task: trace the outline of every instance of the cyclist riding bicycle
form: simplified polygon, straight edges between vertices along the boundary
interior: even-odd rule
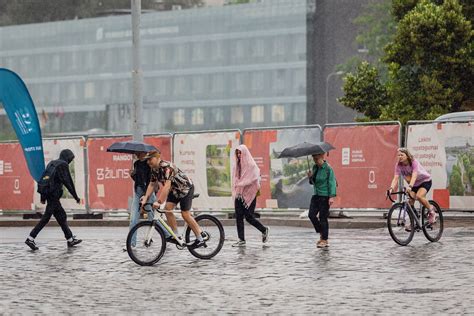
[[[428,216],[428,220],[430,224],[434,223],[436,220],[436,212],[433,206],[428,201],[426,197],[427,192],[429,191],[432,185],[432,180],[431,176],[417,160],[412,155],[407,148],[399,148],[397,153],[398,161],[395,167],[395,174],[389,189],[390,193],[394,191],[398,184],[400,175],[409,184],[407,191],[410,197],[410,203],[413,207],[415,200],[415,198],[419,200],[421,204],[429,210]],[[411,193],[415,193],[415,196]],[[407,229],[411,229],[408,226]]]
[[[169,225],[178,236],[179,236],[176,218],[172,211],[173,211],[178,203],[180,203],[181,213],[184,220],[192,230],[196,236],[196,240],[188,247],[197,248],[206,245],[202,237],[205,237],[200,227],[191,214],[192,200],[194,196],[194,186],[191,180],[178,168],[173,163],[161,159],[161,154],[157,151],[150,151],[145,157],[151,169],[151,179],[145,194],[140,200],[143,205],[154,191],[155,184],[157,184],[161,190],[157,199],[153,204],[153,208],[159,208],[166,200],[165,208],[167,221]]]

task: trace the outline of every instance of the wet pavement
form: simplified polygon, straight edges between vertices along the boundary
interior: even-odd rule
[[[40,251],[32,252],[23,242],[31,227],[0,228],[0,314],[20,313],[129,314],[183,314],[192,312],[202,314],[259,314],[263,313],[292,314],[399,314],[403,313],[432,314],[474,314],[474,228],[449,228],[439,243],[428,243],[422,233],[417,233],[409,247],[401,247],[395,244],[384,229],[366,230],[331,230],[330,248],[326,250],[315,249],[316,236],[313,230],[306,228],[294,228],[272,227],[268,244],[262,247],[260,234],[246,225],[247,247],[238,249],[230,247],[236,239],[235,227],[226,227],[227,240],[221,252],[213,259],[208,261],[196,259],[186,250],[180,251],[170,244],[162,260],[152,267],[141,267],[132,262],[122,250],[127,227],[74,227],[73,232],[85,241],[75,249],[68,250],[59,227],[48,227],[36,238]]]

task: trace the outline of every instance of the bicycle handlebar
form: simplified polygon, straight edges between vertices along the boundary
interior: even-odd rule
[[[167,211],[165,210],[163,211],[158,208],[154,208],[153,205],[153,203],[143,203],[145,204],[139,203],[139,207],[141,208],[142,207],[147,211],[145,208],[147,206],[151,206],[151,210],[155,210],[160,213],[164,213]]]
[[[406,195],[407,193],[406,188],[402,188],[404,189],[402,191],[394,192],[390,192],[390,190],[387,190],[386,193],[386,198],[391,199],[389,200],[393,203],[397,202],[390,196],[400,194]]]

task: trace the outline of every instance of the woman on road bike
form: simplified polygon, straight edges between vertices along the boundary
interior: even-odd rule
[[[204,237],[201,229],[191,214],[192,201],[194,194],[194,186],[191,180],[178,168],[172,163],[161,159],[160,153],[156,151],[151,151],[144,157],[147,161],[152,173],[151,179],[145,194],[141,199],[141,203],[144,204],[152,194],[154,190],[154,184],[157,183],[161,189],[157,201],[153,202],[153,207],[158,208],[166,201],[165,207],[167,222],[177,236],[178,234],[177,222],[175,216],[172,212],[178,203],[180,203],[181,213],[184,220],[192,230],[196,236],[195,243],[189,247],[197,248],[205,245],[203,238]]]
[[[423,167],[412,155],[407,148],[399,148],[397,153],[398,161],[395,167],[395,174],[389,190],[390,193],[394,191],[398,184],[400,175],[408,183],[408,187],[407,191],[411,197],[410,204],[413,205],[416,197],[422,205],[426,207],[429,211],[428,216],[428,220],[432,225],[436,220],[436,213],[434,208],[428,201],[426,197],[427,192],[429,191],[432,185],[432,180],[431,176]],[[415,197],[411,192],[415,193]]]

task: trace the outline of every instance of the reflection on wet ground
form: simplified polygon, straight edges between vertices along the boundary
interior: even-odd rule
[[[413,242],[407,247],[396,246],[385,230],[331,230],[330,249],[325,250],[315,249],[316,235],[312,229],[272,227],[269,244],[262,246],[260,236],[253,228],[246,226],[247,246],[243,248],[232,248],[231,243],[236,240],[235,227],[226,227],[227,240],[221,253],[209,261],[195,259],[187,250],[179,251],[170,244],[163,258],[155,267],[141,267],[134,264],[122,250],[127,228],[74,228],[74,233],[85,240],[77,249],[68,249],[58,227],[48,227],[36,238],[40,251],[32,252],[23,242],[30,228],[2,228],[0,232],[0,264],[1,268],[0,309],[1,313],[107,313],[209,313],[213,314],[232,313],[288,313],[304,314],[327,313],[375,313],[388,314],[411,313],[474,314],[474,275],[472,271],[474,228],[448,229],[439,243],[428,243],[422,233],[416,234]]]

